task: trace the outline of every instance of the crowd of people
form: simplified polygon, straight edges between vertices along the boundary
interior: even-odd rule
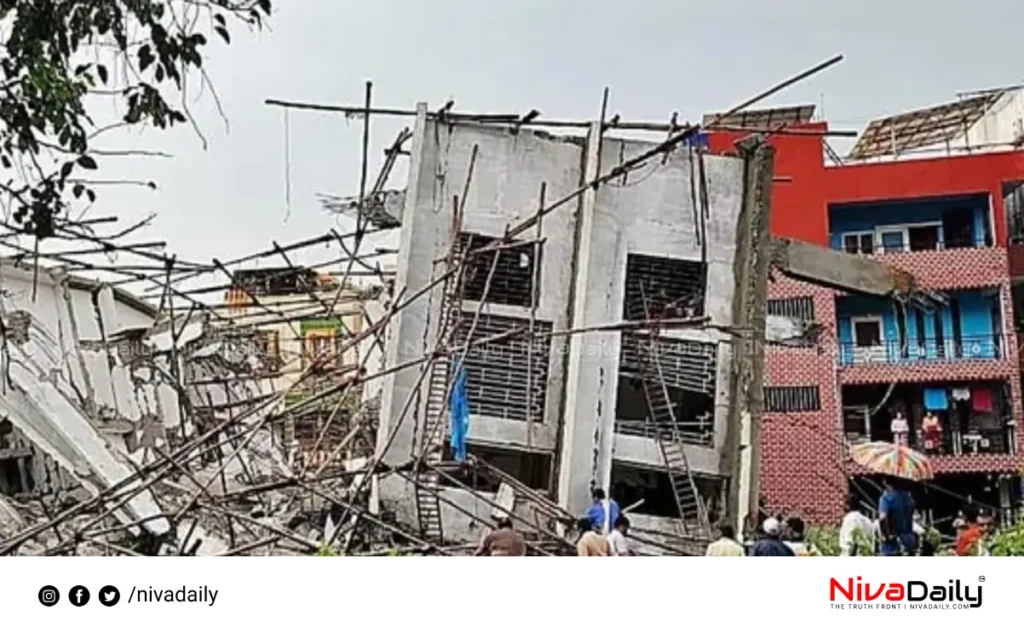
[[[733,526],[725,525],[718,527],[718,539],[708,545],[706,556],[815,556],[820,554],[817,548],[806,540],[806,526],[803,520],[798,517],[790,517],[784,520],[779,517],[769,517],[761,524],[753,542],[746,546],[738,541]]]
[[[852,497],[848,500],[847,511],[839,526],[839,548],[841,556],[873,555],[890,556],[932,556],[936,554],[934,543],[925,537],[926,531],[917,513],[913,496],[895,479],[886,479],[877,507],[877,519],[873,520],[863,513],[857,500]],[[818,556],[822,554],[814,544],[807,541],[806,523],[799,517],[770,516],[763,519],[749,543],[740,542],[732,525],[721,525],[717,530],[717,538],[707,546],[706,556]],[[584,516],[577,520],[576,552],[578,556],[635,556],[627,538],[631,524],[613,499],[608,498],[602,489],[593,489],[592,504]],[[984,555],[985,536],[991,525],[989,517],[981,515],[974,507],[962,510],[954,522],[957,534],[954,550],[957,556]],[[485,537],[475,555],[480,556],[526,556],[525,540],[514,528],[511,519],[502,518],[494,530]]]
[[[592,493],[593,503],[585,515],[578,520],[576,526],[577,533],[576,548],[577,556],[630,556],[634,554],[626,538],[630,525],[628,518],[623,515],[617,503],[606,496],[602,489],[594,489]],[[511,519],[503,518],[497,522],[497,527],[485,536],[475,553],[476,556],[526,556],[526,545],[524,539],[514,528]]]
[[[925,537],[927,532],[917,512],[913,497],[896,479],[887,479],[877,505],[877,519],[873,520],[863,513],[856,498],[851,497],[839,528],[839,548],[841,556],[873,555],[890,556],[936,556],[936,543]],[[797,517],[767,517],[755,532],[753,541],[745,546],[739,543],[731,526],[722,526],[719,539],[708,547],[706,556],[812,556],[821,554],[814,545],[807,543],[804,522]],[[960,512],[954,524],[957,534],[953,550],[957,556],[985,555],[985,537],[991,525],[990,518],[982,515],[972,506]]]

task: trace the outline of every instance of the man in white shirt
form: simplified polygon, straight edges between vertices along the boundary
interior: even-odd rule
[[[633,552],[631,551],[625,538],[630,526],[630,521],[623,515],[619,515],[615,522],[614,528],[607,537],[610,547],[613,556],[632,556]]]
[[[851,497],[848,501],[847,506],[848,511],[842,521],[839,534],[839,543],[841,551],[841,556],[853,556],[857,554],[857,546],[870,546],[873,551],[877,533],[875,524],[860,511],[856,499]],[[859,539],[855,536],[859,534]]]
[[[743,546],[735,540],[735,531],[731,525],[721,525],[719,528],[719,539],[709,544],[705,555],[713,557],[725,556],[728,557],[741,557],[745,556],[745,551]]]

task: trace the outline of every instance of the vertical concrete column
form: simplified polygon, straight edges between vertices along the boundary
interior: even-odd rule
[[[743,518],[750,512],[756,512],[759,493],[758,481],[760,466],[760,427],[763,415],[763,386],[766,318],[765,314],[771,238],[770,233],[771,191],[774,169],[774,149],[755,136],[737,144],[744,159],[744,188],[742,209],[737,225],[736,251],[734,263],[735,289],[733,304],[733,319],[734,333],[730,377],[730,407],[725,446],[722,455],[721,472],[730,473],[727,521],[739,529]]]
[[[591,486],[610,487],[614,427],[614,409],[618,359],[618,334],[603,332],[592,332],[571,336],[568,345],[564,413],[558,477],[558,501],[572,513],[581,514],[590,503]],[[615,278],[622,263],[616,255],[618,242],[613,225],[602,225],[598,217],[598,191],[590,188],[581,197],[577,214],[577,247],[575,252],[569,328],[575,329],[618,320],[619,302],[607,292],[610,280]],[[599,123],[593,123],[588,134],[583,175],[584,183],[598,176],[601,132]]]
[[[406,288],[405,296],[410,297],[430,284],[433,268],[434,248],[438,219],[435,202],[435,186],[437,158],[437,143],[427,119],[427,104],[419,103],[413,132],[408,180],[403,212],[396,275],[396,289]],[[417,420],[416,387],[421,371],[419,364],[385,376],[380,385],[382,394],[379,429],[377,435],[377,452],[388,466],[408,462],[412,452]],[[428,324],[428,313],[432,305],[425,295],[398,312],[390,321],[386,340],[385,367],[394,367],[421,357],[423,353],[422,343]],[[425,396],[428,381],[424,379],[420,385]],[[407,407],[411,397],[413,404]]]

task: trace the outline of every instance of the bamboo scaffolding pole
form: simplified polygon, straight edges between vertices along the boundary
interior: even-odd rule
[[[116,551],[120,546],[97,540],[101,537],[148,523],[160,517],[150,517],[111,528],[96,528],[136,496],[178,473],[199,486],[169,521],[176,527],[190,514],[203,510],[227,517],[230,531],[236,521],[256,539],[250,527],[274,532],[274,536],[235,546],[233,539],[228,555],[243,553],[285,541],[295,543],[308,552],[319,544],[278,527],[223,507],[228,501],[258,497],[272,490],[297,488],[343,507],[342,519],[325,541],[332,545],[343,531],[355,530],[364,519],[434,552],[442,550],[394,526],[387,525],[353,503],[333,498],[321,488],[330,483],[363,475],[348,493],[357,500],[373,476],[395,472],[410,481],[416,478],[386,465],[382,462],[407,417],[434,360],[455,355],[460,368],[471,348],[522,335],[522,327],[483,337],[475,336],[479,319],[487,302],[501,250],[515,247],[510,240],[535,227],[537,239],[530,241],[538,270],[544,216],[564,206],[587,190],[641,167],[651,158],[666,154],[702,129],[726,129],[722,122],[731,115],[841,60],[838,56],[778,84],[722,114],[707,125],[689,125],[679,130],[674,120],[668,125],[651,123],[648,131],[669,131],[666,141],[599,175],[576,190],[550,203],[542,191],[538,208],[522,222],[507,228],[499,240],[483,247],[466,249],[455,266],[449,257],[444,272],[406,299],[404,288],[385,317],[352,337],[327,357],[342,358],[345,352],[365,341],[380,346],[385,329],[396,314],[453,277],[461,281],[468,265],[489,254],[492,258],[482,294],[464,341],[453,344],[454,325],[444,324],[432,348],[419,358],[367,375],[365,370],[369,354],[332,375],[337,384],[315,392],[296,403],[282,406],[284,394],[310,379],[314,373],[307,368],[286,390],[268,398],[256,397],[228,404],[229,416],[191,438],[182,437],[182,445],[137,468],[132,474],[73,507],[0,543],[0,554],[10,553],[28,540],[83,513],[98,510],[99,514],[52,550],[62,551],[84,540]],[[329,459],[310,475],[304,465],[300,475],[267,484],[256,484],[243,456],[254,439],[272,423],[317,404],[334,395],[350,393],[353,388],[376,377],[412,368],[421,364],[418,380],[383,442],[366,467],[357,472],[324,474]],[[345,114],[360,114],[364,119],[359,195],[353,248],[349,250],[344,237],[335,231],[307,240],[285,245],[272,241],[273,250],[210,265],[182,261],[175,256],[150,253],[146,249],[163,246],[155,243],[114,244],[111,239],[85,234],[62,226],[60,239],[85,241],[99,245],[94,249],[72,249],[59,253],[38,253],[40,257],[87,270],[103,271],[101,266],[73,257],[118,252],[162,263],[162,267],[111,267],[125,280],[111,283],[148,282],[161,290],[161,302],[172,316],[176,313],[173,298],[183,298],[190,306],[179,330],[173,317],[170,325],[172,376],[180,394],[186,388],[177,372],[180,338],[193,313],[198,311],[228,325],[226,331],[257,327],[268,320],[253,319],[248,325],[221,316],[210,306],[194,298],[203,289],[183,291],[175,287],[185,281],[220,271],[233,282],[226,288],[237,287],[237,279],[226,267],[270,255],[281,257],[290,268],[296,268],[288,253],[335,241],[346,255],[331,263],[347,264],[333,302],[311,292],[305,304],[314,316],[323,307],[329,316],[335,309],[357,262],[382,279],[386,273],[366,262],[360,252],[369,222],[365,202],[381,191],[404,142],[411,134],[404,130],[385,154],[386,160],[371,191],[367,193],[370,114],[413,116],[415,111],[392,111],[371,107],[372,84],[367,81],[365,105]],[[509,124],[516,130],[524,126],[558,127],[561,122],[541,120],[535,110],[526,115],[467,115],[452,112],[451,105],[427,116],[436,121]],[[535,341],[593,331],[650,330],[654,321],[625,322],[543,333],[533,332],[536,296],[531,307],[531,323],[525,337],[532,347]],[[190,469],[189,463],[215,450],[221,464],[203,484]],[[229,493],[225,473],[229,464],[240,463],[249,486]],[[729,328],[698,319],[657,321],[657,328]],[[622,123],[617,115],[607,122],[607,90],[602,105],[601,129],[643,129],[644,122]],[[332,459],[364,430],[364,424],[354,424],[333,450]],[[556,520],[565,520],[551,500],[535,494],[537,503]],[[477,148],[474,152],[457,215],[464,213]],[[323,444],[338,410],[336,406],[313,446],[317,449]],[[276,319],[296,319],[296,315],[262,305],[263,310]],[[415,474],[434,438],[428,436],[418,457],[411,462]],[[435,465],[427,468],[455,486],[466,487]],[[512,487],[520,494],[524,486],[505,472],[499,479],[520,484]],[[215,496],[209,488],[219,478],[224,494]],[[284,107],[305,107],[287,102],[267,102]],[[794,133],[811,135],[814,130],[789,130]],[[532,363],[528,363],[527,378],[532,381]],[[196,417],[194,411],[183,411],[182,421],[189,415]],[[150,276],[138,272],[152,269],[159,271]],[[455,504],[457,511],[471,515],[470,511]],[[225,460],[222,446],[232,447]],[[572,545],[556,534],[557,542]],[[258,310],[262,301],[251,297]],[[462,301],[462,290],[457,290],[457,301]],[[34,248],[21,251],[35,256]],[[446,398],[450,398],[451,384],[447,385]],[[492,507],[504,509],[484,497]],[[347,519],[354,517],[351,527],[346,527]],[[454,503],[438,494],[439,501]],[[201,409],[215,410],[219,404]],[[752,132],[744,127],[735,131]],[[768,133],[787,133],[780,129]],[[459,236],[453,234],[453,246]],[[443,426],[437,423],[435,433]]]
[[[587,120],[535,119],[522,123],[520,114],[497,114],[454,112],[448,112],[443,118],[453,123],[518,124],[523,127],[554,128],[588,128],[592,122]],[[319,104],[276,99],[265,99],[264,105],[297,110],[336,112],[348,115],[360,115],[364,113],[362,106]],[[624,121],[606,122],[606,128],[627,131],[640,131],[663,132],[672,131],[672,123],[644,121]],[[818,131],[797,129],[784,132],[791,135],[856,137],[860,134],[855,131]],[[418,112],[414,109],[390,108],[373,108],[370,113],[376,115],[414,118]],[[768,132],[768,128],[728,126],[724,123],[706,127],[715,130],[745,132]],[[427,112],[427,118],[431,120],[442,118],[436,113]]]

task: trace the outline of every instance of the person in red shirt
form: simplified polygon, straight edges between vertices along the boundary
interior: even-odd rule
[[[979,552],[979,547],[984,534],[983,528],[978,521],[978,511],[972,508],[968,508],[964,513],[965,519],[965,526],[960,532],[957,538],[955,548],[957,556],[976,556]]]

